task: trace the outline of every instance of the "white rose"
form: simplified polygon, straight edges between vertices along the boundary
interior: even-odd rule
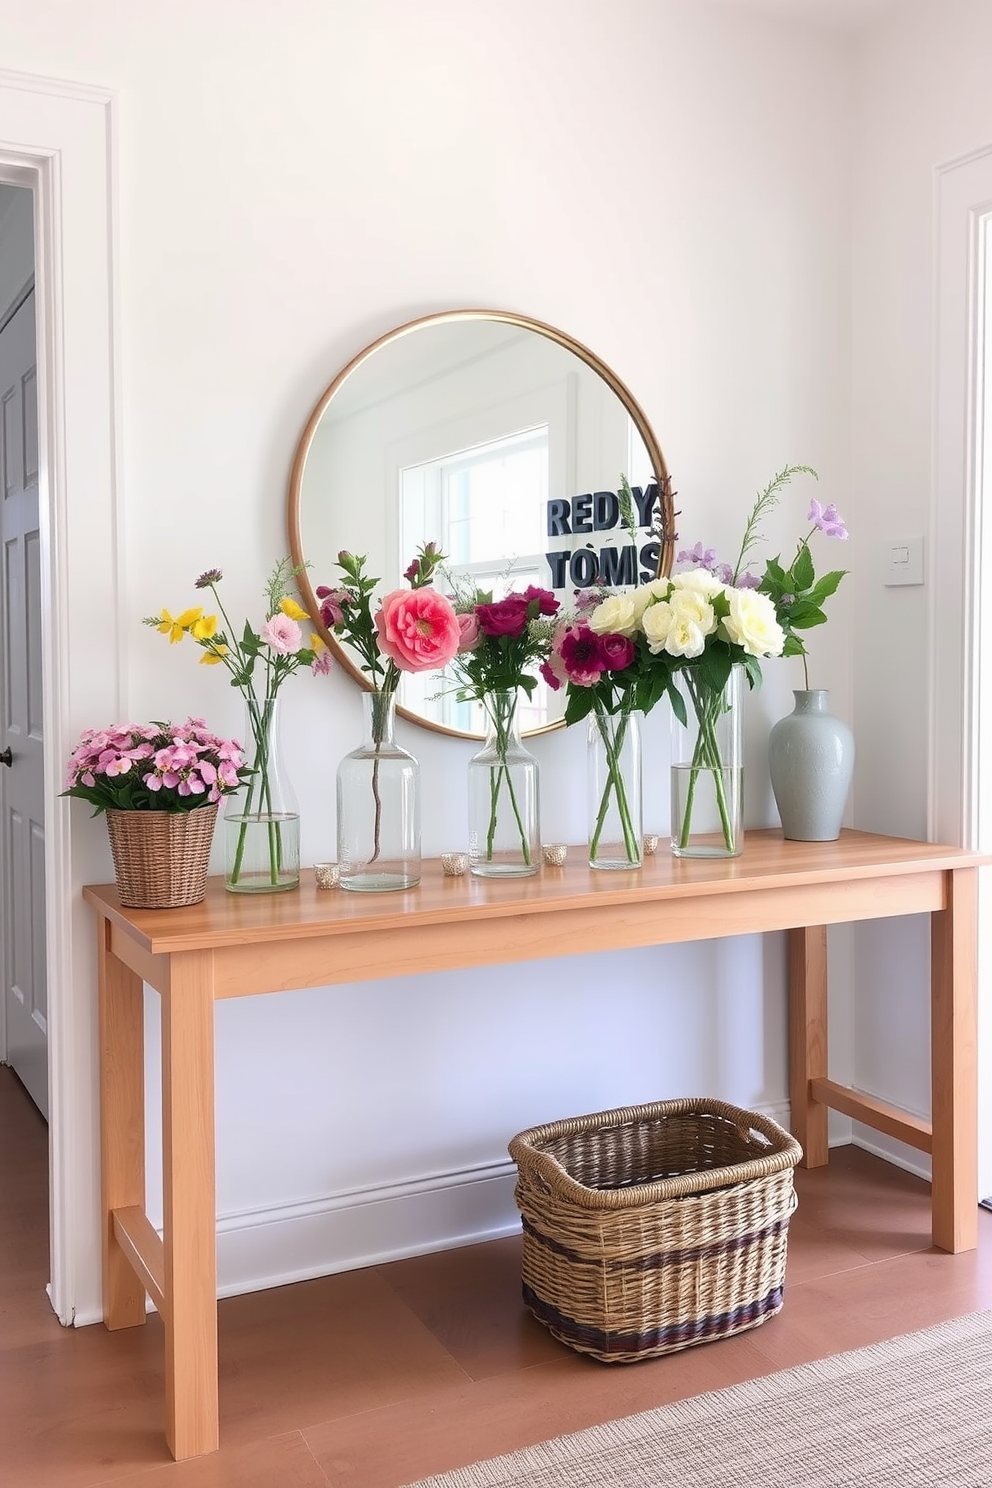
[[[697,593],[710,598],[721,592],[726,586],[711,572],[703,567],[676,574],[672,578],[673,585],[678,589]]]
[[[701,655],[705,647],[706,637],[716,629],[716,618],[713,608],[703,596],[688,590],[673,590],[670,599],[659,601],[647,608],[642,619],[642,628],[647,639],[650,650],[654,655],[664,651],[671,655],[691,658]]]
[[[608,597],[589,613],[588,623],[591,630],[598,635],[619,634],[628,638],[633,636],[637,628],[637,618],[631,596],[625,594]]]
[[[757,657],[780,655],[784,647],[785,635],[777,620],[774,605],[769,597],[750,589],[727,589],[730,612],[723,622],[729,641],[742,647],[747,654]]]
[[[636,588],[632,592],[629,596],[632,603],[636,623],[640,624],[646,609],[657,601],[667,599],[672,583],[666,578],[658,578]]]

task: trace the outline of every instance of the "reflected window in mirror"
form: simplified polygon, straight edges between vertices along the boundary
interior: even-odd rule
[[[547,504],[549,431],[547,423],[401,470],[399,500],[400,553],[413,552],[428,532],[446,556],[443,572],[454,592],[484,592],[500,598],[511,588],[548,585],[541,515]],[[402,704],[420,713],[430,709],[445,727],[471,733],[485,731],[486,715],[478,701],[459,701],[450,672],[441,675],[409,674],[400,682]],[[533,701],[521,697],[518,712],[523,729],[541,728],[560,715],[560,705],[550,709],[547,690],[542,686]]]

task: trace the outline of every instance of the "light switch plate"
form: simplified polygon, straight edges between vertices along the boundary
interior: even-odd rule
[[[890,539],[884,545],[884,583],[886,587],[909,585],[922,585],[924,581],[924,540],[922,536],[908,538]]]

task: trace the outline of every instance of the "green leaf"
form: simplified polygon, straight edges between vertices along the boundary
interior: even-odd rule
[[[808,544],[802,543],[791,569],[796,591],[805,591],[813,584],[815,575],[812,558]]]

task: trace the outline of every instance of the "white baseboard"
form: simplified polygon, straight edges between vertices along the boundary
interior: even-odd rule
[[[519,1232],[520,1220],[514,1197],[516,1167],[509,1159],[457,1170],[433,1173],[380,1185],[350,1189],[304,1201],[230,1212],[219,1216],[217,1229],[218,1295],[223,1298],[422,1254],[477,1243]],[[789,1106],[787,1101],[756,1107],[788,1130]],[[76,1316],[76,1326],[101,1320],[97,1316]]]

